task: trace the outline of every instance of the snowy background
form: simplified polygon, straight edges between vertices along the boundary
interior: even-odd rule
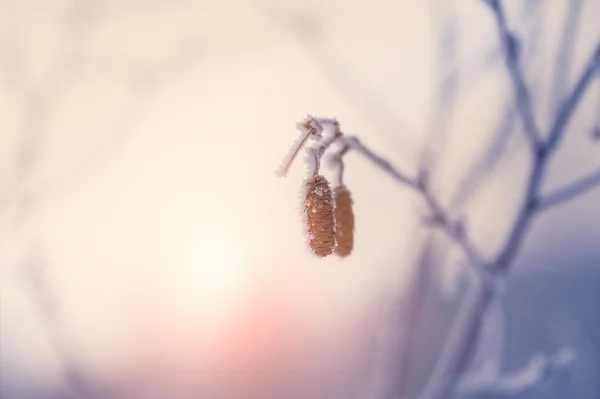
[[[484,254],[493,254],[503,240],[522,196],[528,162],[526,141],[513,108],[513,94],[500,49],[493,15],[483,1],[358,0],[326,1],[0,0],[0,397],[8,399],[89,397],[132,398],[292,398],[379,397],[397,378],[396,331],[410,322],[415,331],[409,370],[401,369],[408,397],[415,397],[431,372],[468,280],[462,261],[439,232],[433,235],[422,224],[425,209],[418,197],[354,153],[347,155],[345,181],[352,191],[356,221],[355,248],[349,259],[317,259],[307,251],[297,204],[306,166],[296,161],[286,179],[277,178],[274,172],[298,134],[294,126],[308,114],[339,119],[343,130],[412,175],[428,159],[435,193],[449,205],[472,170],[482,172],[481,183],[469,200],[457,200],[452,213],[467,217],[470,234]],[[455,397],[597,398],[600,393],[600,190],[596,189],[544,213],[535,221],[509,275],[500,300],[491,308],[471,371],[456,386]],[[564,93],[569,92],[600,38],[600,4],[596,0],[504,1],[509,24],[521,38],[522,63],[541,129],[548,128]],[[575,114],[566,137],[549,168],[544,193],[600,168],[600,79],[595,79]],[[398,310],[417,270],[426,263],[429,271],[416,321]],[[486,167],[490,148],[502,154],[494,167]]]

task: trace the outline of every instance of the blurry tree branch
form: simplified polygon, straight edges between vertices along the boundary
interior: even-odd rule
[[[556,148],[566,129],[567,123],[592,80],[597,67],[600,50],[599,43],[577,83],[559,111],[546,141],[538,141],[538,135],[534,136],[529,132],[530,141],[535,144],[532,165],[525,191],[524,199],[515,221],[500,252],[491,264],[496,273],[506,274],[523,243],[524,236],[533,222],[536,209],[536,200],[540,190],[550,156]],[[463,301],[463,306],[456,319],[454,326],[434,371],[419,398],[444,398],[451,392],[460,375],[464,373],[478,341],[478,335],[484,313],[496,293],[494,285],[482,280]],[[502,15],[500,3],[496,1],[487,1],[497,13],[501,32],[506,24]],[[529,101],[516,101],[525,120],[534,115],[528,113],[531,109]],[[511,49],[507,53],[507,67],[515,72],[515,53]],[[530,127],[537,126],[532,118]],[[528,92],[517,89],[520,94]],[[516,82],[517,87],[522,83]],[[515,80],[520,80],[517,75]]]
[[[118,144],[123,142],[132,123],[148,101],[148,94],[162,83],[177,76],[182,68],[199,59],[195,40],[186,40],[178,46],[159,63],[132,68],[127,61],[118,60],[114,64],[118,69],[129,72],[124,76],[131,87],[131,95],[123,108],[118,111],[112,122],[112,139],[108,145],[99,147],[91,154],[81,157],[82,162],[68,169],[65,174],[34,189],[27,184],[40,167],[39,160],[42,151],[41,142],[49,120],[60,99],[81,81],[84,73],[95,66],[100,68],[102,72],[114,72],[85,51],[89,32],[116,10],[141,10],[153,5],[148,2],[89,2],[82,0],[73,0],[61,18],[59,24],[58,46],[50,64],[41,80],[35,81],[28,76],[17,44],[4,49],[0,55],[2,70],[7,76],[12,95],[24,105],[14,160],[17,181],[11,200],[6,202],[0,212],[11,212],[13,233],[23,235],[25,240],[30,242],[31,252],[20,264],[27,277],[32,298],[58,359],[69,395],[77,399],[106,396],[111,387],[100,387],[98,379],[91,374],[75,342],[70,338],[65,316],[62,311],[58,293],[53,290],[49,275],[48,263],[37,246],[33,247],[33,239],[23,228],[35,205],[43,201],[49,194],[77,185],[93,166],[97,167],[106,155],[115,151]],[[173,7],[173,2],[157,1],[154,5]],[[13,43],[20,43],[17,36]]]
[[[30,285],[32,297],[37,306],[50,340],[62,367],[62,374],[71,398],[87,398],[94,394],[87,366],[80,356],[79,351],[74,344],[73,340],[69,338],[67,324],[54,292],[52,292],[48,274],[47,265],[37,252],[32,251],[24,265]]]
[[[438,239],[435,231],[431,231],[421,249],[423,253],[415,266],[410,287],[422,287],[410,289],[403,297],[405,319],[399,327],[398,340],[403,341],[397,354],[398,358],[397,375],[391,389],[396,396],[404,394],[408,386],[407,375],[414,357],[412,353],[418,348],[415,344],[417,340],[415,326],[419,324],[419,316],[428,290],[424,289],[432,273],[430,269],[435,266],[428,253],[434,251],[439,254],[437,262],[443,262],[453,248],[450,244]],[[461,214],[462,210],[482,187],[482,183],[492,174],[499,171],[502,164],[506,165],[511,157],[516,154],[521,144],[516,133],[518,114],[515,106],[509,102],[505,107],[499,123],[486,147],[468,169],[467,173],[459,183],[448,207],[448,212]],[[472,64],[478,65],[477,56],[466,59],[457,59],[454,64],[449,62],[447,57],[442,57],[434,64],[448,69],[452,72],[437,71],[445,77],[442,81],[458,76],[460,68],[471,67],[460,75],[460,86],[453,88],[457,92],[469,92],[469,88],[476,85],[481,79],[489,74],[502,58],[502,49],[494,46],[491,50],[486,48],[478,52],[486,52],[482,58],[484,67],[475,69],[476,73],[472,74]],[[519,22],[528,27],[530,53],[524,57],[525,68],[531,69],[533,64],[532,54],[539,45],[541,28],[541,8],[538,2],[524,2],[518,17]],[[439,123],[442,120],[450,118],[443,100],[448,98],[443,89],[447,85],[443,84],[435,91],[439,99],[432,115],[432,129],[429,140],[425,148],[430,153],[435,150],[438,158],[442,155],[439,138],[447,128],[447,123]],[[447,4],[435,2],[432,6],[439,18],[434,20],[433,27],[451,25],[454,14],[450,15]],[[433,164],[422,159],[420,164],[425,165],[429,164],[429,173],[434,173]],[[448,42],[443,35],[449,28],[441,28],[441,44]],[[437,53],[449,50],[443,46]],[[456,50],[456,43],[449,48]]]
[[[560,204],[568,201],[600,186],[600,170],[597,170],[569,184],[539,198],[536,204],[538,210],[543,210]]]
[[[483,187],[483,183],[502,170],[517,153],[522,144],[517,134],[519,126],[518,122],[519,114],[513,101],[508,101],[501,111],[501,115],[487,144],[480,154],[468,168],[466,174],[459,183],[451,201],[450,209],[459,212],[467,206]],[[528,46],[529,51],[522,55],[521,61],[525,76],[531,75],[535,68],[535,55],[539,50],[541,39],[541,21],[543,8],[539,2],[525,2],[518,17],[519,23],[527,27]],[[501,60],[503,53],[502,45],[494,53]],[[530,84],[531,90],[536,88],[537,84],[533,82]]]
[[[520,43],[513,33],[508,28],[501,0],[484,0],[490,7],[493,11],[497,24],[499,34],[506,57],[506,64],[514,86],[515,100],[524,126],[524,130],[531,145],[534,150],[538,148],[541,138],[538,126],[535,120],[534,114],[531,103],[531,95],[525,81],[519,60],[521,53]]]
[[[548,140],[545,144],[545,148],[549,156],[555,149],[564,135],[567,126],[575,110],[591,84],[592,80],[598,77],[598,69],[600,69],[600,40],[594,50],[592,55],[579,79],[570,95],[564,100],[558,111],[558,114],[550,130]]]
[[[519,212],[515,223],[508,237],[506,244],[497,259],[497,266],[501,269],[507,269],[510,263],[516,254],[522,242],[522,238],[532,221],[536,207],[536,200],[539,194],[548,163],[565,133],[567,125],[576,108],[591,82],[599,65],[600,47],[600,42],[596,47],[592,56],[585,68],[580,78],[570,94],[561,107],[550,130],[547,140],[543,142],[534,155],[533,163],[528,180],[524,202]]]
[[[555,101],[551,105],[554,110],[558,109],[560,103],[563,99],[568,87],[570,71],[570,64],[572,60],[572,56],[576,34],[578,30],[581,13],[583,6],[583,0],[573,0],[569,3],[568,12],[560,40],[559,48],[556,54],[556,58],[554,72],[552,80],[552,93],[551,98]]]

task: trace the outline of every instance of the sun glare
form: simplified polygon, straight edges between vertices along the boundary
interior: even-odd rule
[[[212,226],[203,224],[187,229],[173,236],[172,248],[169,255],[170,273],[174,285],[172,293],[177,300],[177,305],[193,312],[201,312],[204,316],[208,312],[217,314],[225,312],[232,306],[243,288],[244,280],[244,269],[243,260],[232,236],[224,229],[216,229]]]

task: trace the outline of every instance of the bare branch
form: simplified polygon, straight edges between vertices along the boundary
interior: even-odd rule
[[[335,168],[337,168],[337,171],[334,182],[338,186],[344,186],[343,178],[345,167],[343,156],[350,150],[350,146],[344,145],[339,151],[334,154],[330,156],[330,164]]]
[[[567,91],[567,84],[570,73],[570,67],[572,60],[572,56],[576,34],[580,25],[579,22],[583,5],[583,0],[575,0],[571,1],[561,37],[558,52],[557,50],[554,72],[552,80],[552,111],[557,110],[563,98]]]
[[[373,164],[379,168],[399,182],[408,186],[414,189],[418,189],[418,182],[414,179],[411,178],[406,174],[398,170],[391,165],[390,162],[373,152],[365,146],[355,137],[346,137],[342,140],[352,148],[368,159],[373,162]]]
[[[425,180],[421,177],[414,179],[393,167],[387,160],[376,154],[363,144],[355,137],[341,137],[344,143],[360,153],[385,172],[401,183],[420,193],[425,201],[432,215],[436,225],[439,225],[451,239],[459,245],[469,260],[469,264],[476,268],[479,273],[487,263],[474,245],[470,241],[467,236],[462,225],[450,219],[448,213],[434,196],[431,192]]]
[[[531,103],[531,96],[528,88],[521,68],[519,64],[519,44],[518,40],[508,28],[502,4],[500,0],[484,0],[490,7],[494,13],[500,38],[506,57],[506,64],[514,87],[515,99],[524,126],[524,130],[526,134],[531,146],[534,150],[538,148],[541,142],[541,135],[535,119]]]
[[[552,127],[548,140],[535,154],[531,171],[528,180],[524,202],[517,216],[516,221],[508,236],[507,242],[500,253],[495,263],[499,269],[507,269],[522,244],[522,238],[530,226],[537,207],[536,202],[550,156],[560,143],[560,139],[564,136],[565,128],[576,107],[590,83],[597,67],[600,56],[600,43],[599,43],[592,58],[569,97],[562,107]]]
[[[506,165],[506,161],[509,159],[507,152],[514,154],[514,150],[520,146],[520,140],[517,146],[515,140],[517,137],[516,130],[518,117],[516,109],[511,103],[505,109],[501,119],[491,136],[490,140],[485,149],[479,157],[473,161],[466,174],[457,185],[457,189],[451,201],[450,207],[453,211],[459,209],[464,208],[476,195],[481,187],[483,182],[501,169],[502,164]]]
[[[537,201],[537,210],[545,210],[570,200],[600,186],[600,169],[599,169],[559,189],[554,192],[541,197]]]
[[[68,337],[64,315],[55,295],[51,288],[45,264],[37,251],[32,251],[24,265],[26,276],[31,289],[32,298],[43,321],[51,343],[60,361],[60,367],[68,389],[73,398],[84,397],[90,394],[93,388],[89,376],[89,371],[85,365],[83,359],[78,355],[79,351],[73,340]]]
[[[443,208],[432,194],[426,185],[420,185],[419,189],[433,214],[436,222],[440,225],[447,235],[461,247],[467,256],[470,264],[480,271],[480,268],[487,264],[483,257],[467,237],[462,224],[451,220],[446,210]]]
[[[559,111],[550,131],[547,143],[545,145],[548,152],[552,152],[558,145],[574,112],[577,106],[589,87],[594,77],[598,75],[597,71],[600,69],[600,40],[596,46],[594,51],[582,74],[568,98],[564,102]]]

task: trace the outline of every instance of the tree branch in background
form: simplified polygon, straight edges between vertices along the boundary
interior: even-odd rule
[[[506,240],[505,244],[491,265],[498,281],[501,275],[507,273],[524,241],[524,237],[533,221],[536,209],[536,202],[551,152],[555,150],[576,107],[591,82],[598,64],[599,44],[571,94],[563,105],[553,124],[547,141],[536,143],[536,150],[533,154],[533,165],[529,175],[524,200]],[[459,313],[434,371],[419,398],[424,399],[439,399],[447,397],[452,391],[456,382],[465,371],[475,351],[479,332],[485,312],[496,292],[495,286],[491,285],[494,281],[480,281],[477,287],[473,287],[469,296],[463,300],[462,308]],[[498,1],[487,1],[497,10],[501,9]],[[468,335],[470,339],[461,338],[461,335]],[[509,61],[507,67],[512,68]]]
[[[551,128],[546,146],[547,151],[550,153],[556,148],[564,134],[567,125],[580,101],[585,94],[594,78],[598,76],[598,69],[600,69],[600,39],[595,47],[592,55],[579,79],[570,95],[565,99]]]
[[[483,0],[493,10],[500,38],[506,58],[506,63],[514,88],[515,101],[517,105],[523,124],[525,132],[532,148],[536,151],[541,141],[541,135],[535,119],[531,103],[531,95],[527,86],[525,80],[519,61],[520,55],[520,45],[517,38],[512,34],[508,28],[501,0]]]
[[[126,76],[130,82],[141,75],[144,81],[134,81],[131,95],[126,105],[117,111],[110,130],[113,134],[110,145],[95,149],[94,154],[83,157],[76,167],[69,168],[63,176],[40,184],[36,190],[31,190],[27,182],[39,168],[38,161],[41,153],[40,140],[45,132],[48,117],[52,114],[54,105],[80,81],[82,71],[98,66],[98,61],[88,54],[84,54],[88,32],[96,27],[100,17],[105,17],[110,10],[108,4],[93,4],[80,0],[74,0],[59,25],[58,49],[52,63],[40,81],[31,81],[24,71],[17,48],[10,47],[10,53],[5,55],[5,72],[10,74],[10,87],[23,102],[24,108],[21,131],[15,152],[16,178],[17,182],[14,195],[7,200],[0,212],[14,211],[13,234],[22,234],[22,228],[33,207],[40,204],[49,195],[67,187],[74,187],[91,167],[95,167],[128,136],[122,133],[131,127],[131,123],[140,112],[135,112],[148,98],[149,90],[173,76],[177,76],[180,67],[189,65],[199,55],[188,46],[180,46],[161,63],[139,69],[127,68],[130,74]],[[48,336],[58,361],[69,398],[114,397],[105,391],[112,390],[112,386],[101,387],[96,375],[92,376],[74,341],[70,339],[66,321],[62,312],[59,293],[52,290],[48,266],[40,252],[34,252],[19,265],[26,271],[31,297]],[[33,241],[32,237],[24,236],[24,240]],[[188,40],[183,45],[192,43]],[[101,70],[107,65],[100,65]]]
[[[495,263],[498,268],[505,270],[509,267],[514,257],[522,244],[522,239],[532,221],[536,208],[536,203],[543,180],[548,162],[563,137],[571,117],[590,84],[598,66],[598,58],[600,54],[600,43],[599,43],[576,85],[561,108],[552,125],[548,138],[534,155],[533,164],[528,180],[525,197],[523,204],[517,216],[516,221],[508,236],[507,240]]]
[[[433,94],[434,100],[430,112],[429,122],[418,162],[419,170],[428,170],[431,174],[436,168],[436,164],[442,159],[447,147],[452,115],[455,109],[459,92],[459,81],[462,76],[461,71],[458,67],[452,68],[458,65],[458,56],[459,50],[458,45],[460,32],[454,3],[441,0],[432,0],[431,5],[431,13],[440,20],[432,24],[432,29],[437,30],[440,40],[434,53],[435,57],[432,67],[433,71],[436,76],[444,75],[442,71],[447,65],[451,66],[451,70],[439,85],[434,86]]]
[[[576,34],[578,30],[580,17],[583,6],[583,0],[573,0],[569,2],[568,13],[560,40],[559,48],[556,54],[554,73],[552,78],[551,99],[555,102],[550,105],[553,111],[557,110],[567,91],[570,73],[570,69]]]
[[[48,334],[49,339],[57,357],[60,361],[61,371],[70,396],[75,399],[92,397],[94,388],[90,383],[88,371],[82,360],[78,355],[79,350],[69,338],[61,309],[51,288],[51,284],[48,280],[47,266],[40,257],[38,253],[30,253],[27,262],[23,265],[29,282],[33,299]]]
[[[559,205],[585,193],[599,187],[600,185],[600,170],[597,170],[567,185],[541,197],[536,202],[537,210],[542,210]]]
[[[503,110],[499,121],[496,126],[489,142],[478,158],[472,163],[463,179],[459,183],[450,207],[452,211],[461,212],[477,194],[482,187],[484,182],[498,172],[512,160],[521,147],[521,143],[517,135],[520,115],[513,101],[508,101]],[[541,38],[541,19],[543,18],[542,7],[539,2],[533,2],[525,1],[518,16],[519,24],[526,24],[528,41],[527,46],[528,52],[523,54],[520,58],[524,75],[530,74],[535,68],[535,55],[540,46]],[[494,47],[493,54],[500,58],[504,56],[501,45],[497,51]],[[537,84],[531,82],[531,92]]]

